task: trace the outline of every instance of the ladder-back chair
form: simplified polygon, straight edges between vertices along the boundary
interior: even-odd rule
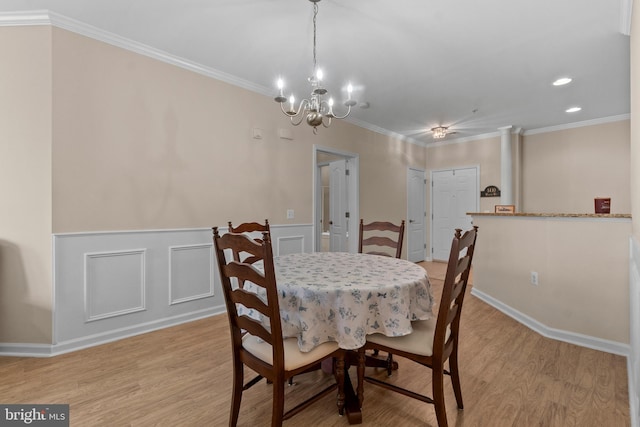
[[[220,236],[218,228],[213,227],[213,239],[227,311],[231,333],[233,365],[233,390],[229,426],[235,427],[238,420],[243,392],[264,378],[273,383],[272,427],[281,426],[282,422],[334,390],[338,389],[337,398],[338,411],[342,414],[344,406],[344,351],[334,342],[323,343],[308,352],[303,353],[299,350],[296,337],[283,339],[276,281],[270,236],[268,232],[263,232],[262,238],[257,241],[244,234],[228,233]],[[284,385],[290,377],[307,371],[329,357],[335,358],[334,371],[336,382],[290,410],[284,412]],[[259,312],[264,320],[260,321],[248,316],[238,314],[238,305]],[[245,365],[258,374],[254,379],[244,384],[244,369]],[[257,292],[251,292],[244,287],[232,285],[237,279],[238,283],[250,282],[256,286]],[[234,253],[246,253],[254,261],[250,263],[235,260]],[[258,260],[263,264],[261,269],[256,268]]]
[[[452,244],[437,318],[412,322],[413,333],[400,337],[388,337],[381,334],[368,335],[366,345],[359,350],[358,377],[358,395],[361,407],[364,399],[363,386],[364,379],[368,382],[425,402],[434,404],[439,427],[447,427],[443,383],[444,374],[450,375],[458,408],[463,410],[463,405],[458,364],[459,333],[461,312],[472,263],[478,228],[474,227],[463,234],[461,229],[456,229]],[[406,358],[431,369],[432,375],[432,398],[384,381],[364,375],[365,349],[383,350]],[[445,363],[448,359],[450,370],[445,370]]]

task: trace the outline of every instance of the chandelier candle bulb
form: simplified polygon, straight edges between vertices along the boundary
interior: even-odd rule
[[[275,98],[276,102],[282,103],[286,101],[286,99],[283,94],[283,91],[284,83],[282,79],[278,79],[277,84],[277,85],[279,89],[279,95],[276,97]]]

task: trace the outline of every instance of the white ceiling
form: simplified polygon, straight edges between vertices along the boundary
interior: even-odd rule
[[[369,103],[369,108],[355,108],[348,120],[382,132],[398,134],[426,143],[433,142],[429,128],[443,124],[458,132],[447,139],[495,133],[499,127],[511,125],[527,131],[630,114],[629,42],[628,27],[631,0],[324,0],[319,3],[318,28],[318,62],[324,71],[326,85],[332,93],[343,93],[348,81],[354,83],[356,100]],[[300,100],[310,92],[306,80],[312,69],[312,2],[305,0],[4,0],[0,1],[0,26],[4,12],[43,10],[98,28],[97,33],[116,35],[211,71],[214,75],[269,96],[276,96],[276,80],[281,75]],[[550,83],[564,75],[574,79],[568,86],[555,87]],[[570,115],[564,111],[577,104],[583,109]]]

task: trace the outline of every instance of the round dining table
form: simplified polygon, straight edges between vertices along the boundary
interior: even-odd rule
[[[414,263],[401,259],[376,255],[340,252],[316,252],[282,255],[274,258],[283,333],[284,337],[297,337],[300,351],[307,351],[324,342],[335,341],[342,348],[350,350],[359,348],[365,344],[367,334],[380,333],[389,336],[402,336],[412,332],[411,321],[431,319],[434,300],[426,270]]]

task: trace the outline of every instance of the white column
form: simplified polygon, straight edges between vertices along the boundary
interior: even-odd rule
[[[516,212],[524,212],[522,204],[522,140],[523,128],[515,128],[512,133],[512,138],[514,138],[512,145],[514,154],[513,175],[514,179],[513,180],[514,185],[513,192],[513,199],[516,210]]]
[[[501,135],[501,204],[508,205],[513,205],[513,191],[512,186],[513,178],[512,150],[511,137],[512,125],[499,128]]]

